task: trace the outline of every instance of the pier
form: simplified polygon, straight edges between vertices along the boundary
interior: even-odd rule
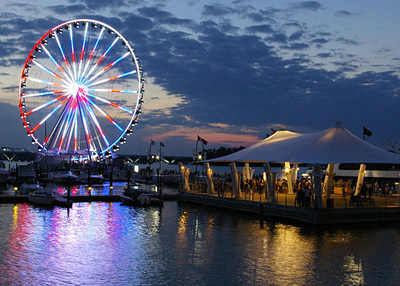
[[[344,198],[341,195],[335,194],[331,196],[333,203],[327,205],[327,200],[323,200],[323,205],[319,208],[315,208],[314,206],[304,207],[295,206],[295,196],[292,194],[278,194],[277,199],[277,203],[269,203],[263,197],[258,194],[253,194],[252,197],[243,195],[241,198],[233,198],[230,193],[226,193],[222,198],[215,195],[211,195],[204,193],[194,193],[186,192],[178,195],[178,200],[182,202],[199,204],[205,206],[215,207],[244,212],[251,213],[259,215],[262,220],[270,217],[280,219],[316,225],[348,224],[353,223],[367,223],[400,222],[400,210],[398,196],[388,196],[384,197],[378,196],[373,196],[374,206],[367,202],[362,203],[358,205],[350,204],[350,197]]]
[[[236,211],[254,214],[258,216],[262,219],[274,218],[275,219],[317,225],[349,224],[354,223],[387,223],[400,222],[400,196],[393,195],[389,196],[372,195],[373,205],[368,201],[364,201],[357,205],[353,203],[350,204],[350,196],[344,197],[338,194],[332,194],[330,203],[325,198],[321,207],[316,209],[313,204],[309,207],[300,207],[295,205],[295,194],[276,194],[277,203],[269,203],[265,198],[265,194],[261,194],[257,193],[251,194],[243,192],[241,198],[234,198],[231,192],[228,191],[221,195],[204,193],[204,188],[199,186],[196,191],[179,193],[169,192],[163,192],[162,197],[163,201],[173,200],[177,200],[182,203],[191,203],[203,206],[220,208],[232,211]],[[71,204],[82,202],[121,202],[120,197],[116,194],[98,194],[94,195],[70,195]],[[10,204],[29,203],[28,195],[4,195],[0,197],[0,204]],[[61,197],[67,198],[66,194]]]
[[[72,195],[69,197],[72,203],[85,202],[121,202],[120,196],[117,194],[101,194],[91,195]],[[0,204],[8,204],[29,203],[29,195],[0,195]],[[163,200],[167,201],[170,200],[177,200],[177,194],[172,192],[164,192],[161,196]],[[67,199],[67,195],[56,195],[59,197]],[[153,193],[155,192],[149,192],[145,190],[139,190],[143,192]],[[159,193],[154,193],[157,194]]]

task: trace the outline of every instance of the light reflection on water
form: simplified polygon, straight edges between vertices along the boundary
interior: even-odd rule
[[[400,277],[398,267],[400,260],[399,226],[361,226],[322,228],[284,224],[277,222],[259,222],[256,217],[243,214],[170,202],[166,202],[163,208],[137,208],[125,206],[120,203],[77,203],[69,210],[63,208],[43,209],[24,204],[15,205],[0,205],[0,285],[240,285],[397,285]]]

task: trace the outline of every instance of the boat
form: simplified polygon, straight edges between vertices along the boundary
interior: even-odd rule
[[[159,199],[156,194],[152,193],[145,192],[145,191],[133,188],[126,188],[122,194],[120,194],[120,198],[123,203],[128,205],[141,206],[162,206],[163,204],[162,200]]]
[[[71,171],[60,171],[56,173],[53,173],[51,176],[51,181],[56,184],[60,184],[65,185],[70,184],[74,184],[77,182],[78,178],[78,176],[73,174]]]
[[[34,181],[32,182],[24,182],[19,186],[18,190],[20,195],[25,195],[35,191],[39,189],[40,187],[38,182]]]
[[[94,173],[90,173],[90,177],[88,172],[87,174],[87,172],[80,175],[79,174],[78,181],[83,184],[89,184],[90,182],[90,185],[103,184],[104,178],[101,174]]]
[[[9,172],[7,168],[6,170],[5,164],[2,162],[0,162],[0,184],[6,184],[8,182],[9,178]]]
[[[29,202],[36,204],[45,205],[50,206],[48,205],[53,205],[55,201],[55,199],[54,195],[52,191],[44,188],[38,188],[38,189],[29,193]]]
[[[56,206],[61,207],[71,208],[73,204],[72,200],[70,200],[66,198],[60,194],[56,193],[53,193],[54,197],[54,202]]]
[[[31,164],[27,164],[29,165],[17,165],[14,169],[13,167],[10,171],[9,179],[11,183],[15,184],[19,184],[22,182],[32,182],[36,180],[36,173],[33,165]]]

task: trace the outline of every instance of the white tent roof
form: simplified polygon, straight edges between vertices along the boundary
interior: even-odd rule
[[[307,134],[298,133],[287,131],[278,131],[271,136],[245,149],[226,156],[209,160],[211,162],[229,162],[233,161],[240,162],[281,162],[304,163],[318,163],[322,164],[337,163],[400,163],[400,155],[384,150],[362,140],[343,127],[341,126],[336,126],[320,132]]]

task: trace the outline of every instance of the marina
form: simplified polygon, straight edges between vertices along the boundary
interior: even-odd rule
[[[306,224],[287,223],[272,218],[261,222],[257,216],[240,212],[191,204],[183,204],[176,201],[166,201],[163,207],[136,207],[126,206],[119,202],[75,203],[72,208],[42,208],[23,203],[0,205],[0,275],[4,284],[31,285],[45,284],[58,285],[69,285],[74,283],[82,285],[238,285],[396,285],[400,278],[400,273],[395,266],[400,261],[400,244],[398,238],[400,231],[399,225],[364,225],[317,227]]]

